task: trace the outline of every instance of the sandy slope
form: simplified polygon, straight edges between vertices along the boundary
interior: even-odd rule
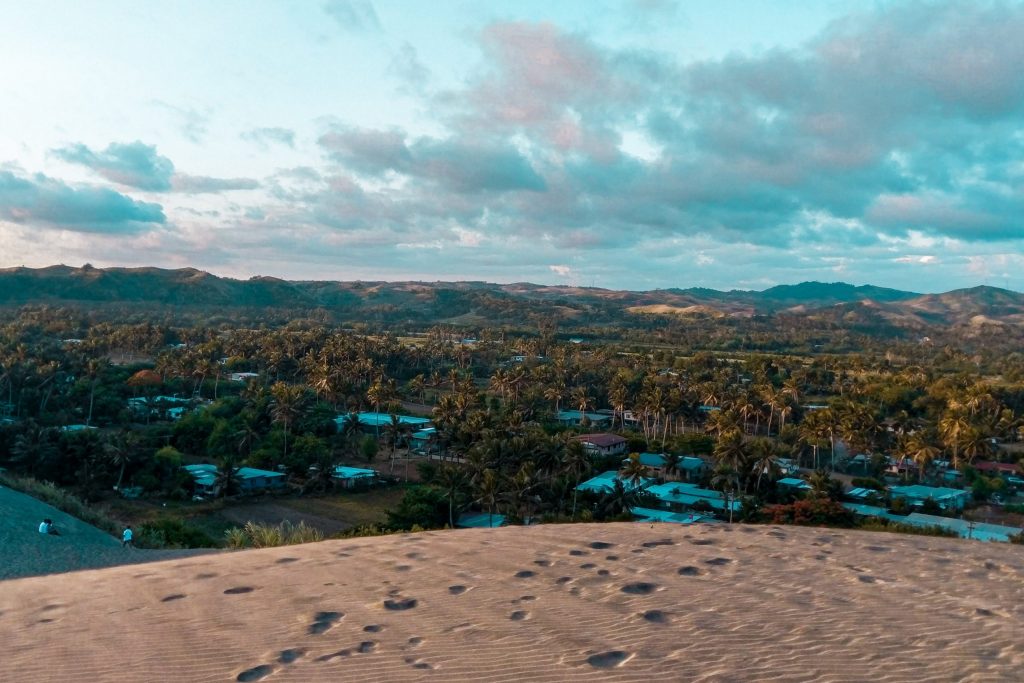
[[[190,555],[205,551],[162,551],[123,549],[118,539],[39,500],[0,485],[0,579],[69,571],[159,560]],[[45,518],[52,518],[60,532],[61,536],[46,536],[38,533],[38,525]]]
[[[194,557],[183,560],[0,582],[0,680],[265,681],[541,681],[1003,681],[1024,680],[1024,551],[1019,547],[920,537],[801,528],[615,524],[433,532]]]

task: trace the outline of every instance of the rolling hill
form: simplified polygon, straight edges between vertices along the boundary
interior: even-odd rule
[[[0,306],[35,304],[94,306],[106,304],[224,309],[257,308],[297,311],[321,310],[334,320],[398,320],[411,323],[524,324],[540,315],[578,324],[632,326],[650,324],[651,319],[712,320],[757,316],[793,316],[844,328],[877,326],[913,331],[939,326],[1024,325],[1024,294],[985,286],[936,294],[922,294],[866,285],[813,282],[777,286],[761,291],[721,291],[703,288],[632,291],[524,283],[498,284],[479,282],[289,281],[261,276],[243,280],[221,277],[195,269],[61,267],[0,269]]]

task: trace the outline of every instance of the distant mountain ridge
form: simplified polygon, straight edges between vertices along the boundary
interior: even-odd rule
[[[179,307],[326,309],[354,319],[362,315],[389,315],[412,321],[454,322],[468,324],[528,319],[531,313],[544,313],[586,324],[616,324],[647,316],[710,318],[788,315],[810,316],[842,326],[877,323],[909,329],[938,325],[1024,325],[1024,294],[1000,288],[982,286],[936,294],[923,294],[869,285],[811,282],[777,286],[761,291],[698,288],[633,291],[525,283],[496,284],[484,282],[291,281],[262,276],[241,280],[217,276],[197,269],[71,267],[62,265],[35,269],[19,267],[0,270],[0,305],[47,304],[144,304]]]

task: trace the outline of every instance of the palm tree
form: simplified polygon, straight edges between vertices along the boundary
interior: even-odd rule
[[[578,489],[583,475],[589,472],[591,467],[591,461],[582,443],[575,440],[571,440],[566,445],[565,449],[564,466],[567,474],[575,479],[575,486],[573,490],[572,518],[574,521],[577,508],[577,501]]]
[[[818,469],[809,476],[808,481],[811,487],[811,495],[816,497],[834,499],[841,493],[842,489],[841,485],[836,480],[832,479],[828,471],[822,469]]]
[[[991,439],[979,428],[972,425],[962,433],[959,444],[961,453],[968,464],[972,463],[976,458],[989,456],[991,449]]]
[[[499,475],[494,469],[488,468],[483,471],[483,475],[477,485],[477,503],[487,507],[489,521],[488,526],[493,527],[493,515],[498,502],[504,493],[504,487]]]
[[[233,435],[237,442],[237,451],[240,456],[247,457],[251,455],[254,446],[259,436],[258,417],[252,410],[246,409],[240,415],[237,423],[238,427]]]
[[[425,405],[425,392],[426,380],[422,374],[418,374],[410,380],[408,384],[409,391],[416,395],[419,399],[420,403]]]
[[[277,382],[270,388],[275,402],[271,410],[274,421],[282,424],[284,429],[284,457],[287,458],[289,428],[302,414],[305,407],[306,396],[304,387],[299,385],[290,385],[283,382]]]
[[[722,491],[724,504],[728,508],[729,516],[729,524],[733,523],[733,502],[735,498],[735,494],[739,487],[739,476],[736,470],[728,466],[719,466],[713,474],[711,481],[711,486],[716,489]]]
[[[553,402],[556,416],[560,408],[560,401],[564,395],[565,387],[564,383],[560,382],[555,382],[545,388],[543,392],[543,395],[545,399]]]
[[[648,468],[640,461],[640,457],[638,453],[631,453],[627,461],[620,470],[620,477],[630,482],[635,487],[641,483],[649,474]]]
[[[434,483],[444,491],[444,496],[449,502],[449,526],[454,528],[454,510],[457,499],[464,494],[469,486],[469,479],[464,469],[451,463],[445,463],[439,469],[436,474]]]
[[[924,472],[933,460],[941,453],[941,449],[936,445],[927,433],[919,431],[904,437],[901,441],[899,450],[902,456],[908,458],[918,466],[918,480],[921,481]]]
[[[114,489],[120,491],[126,467],[134,458],[139,444],[139,435],[134,432],[124,432],[116,437],[105,442],[103,446],[104,451],[112,464],[119,468],[119,474]]]
[[[749,448],[738,429],[724,433],[714,447],[714,457],[718,463],[729,468],[733,471],[738,471],[749,456]]]
[[[663,460],[663,464],[662,468],[666,478],[675,477],[679,476],[681,473],[681,468],[682,458],[679,454],[673,453],[667,453],[662,456]]]
[[[602,516],[617,516],[630,511],[635,507],[642,492],[647,486],[631,487],[626,487],[620,478],[613,481],[612,491],[602,494],[599,504]]]
[[[240,469],[233,455],[228,455],[221,461],[221,465],[217,472],[214,483],[220,497],[225,497],[232,494],[239,489],[241,480],[239,474]]]
[[[390,459],[389,471],[393,473],[394,463],[396,457],[397,445],[402,436],[405,426],[397,414],[392,413],[390,416],[390,422],[385,427],[385,439],[390,449]]]
[[[970,424],[966,417],[960,412],[947,412],[942,418],[938,425],[939,433],[945,445],[952,449],[952,463],[954,469],[959,469],[960,461],[960,446],[964,435],[970,428]]]
[[[99,377],[103,370],[109,365],[109,361],[104,358],[102,359],[94,358],[87,361],[87,375],[90,381],[90,389],[88,411],[85,425],[90,426],[92,421],[95,392]]]
[[[588,407],[590,406],[593,400],[589,395],[585,386],[575,386],[571,392],[571,399],[581,412],[580,423],[582,424]]]
[[[772,442],[766,438],[762,439],[754,439],[751,445],[751,449],[753,456],[752,471],[757,474],[757,478],[755,486],[755,491],[760,491],[761,480],[764,475],[772,475],[778,470],[778,457]]]

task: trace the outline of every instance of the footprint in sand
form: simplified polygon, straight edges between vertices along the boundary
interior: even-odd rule
[[[357,648],[357,652],[361,654],[367,654],[372,652],[376,649],[377,643],[376,641],[363,641]]]
[[[163,597],[160,602],[170,602],[183,599],[187,596],[184,594],[174,594]]]
[[[723,566],[728,564],[734,561],[730,558],[716,557],[704,561],[704,563],[713,566]]]
[[[330,661],[337,658],[345,658],[351,656],[351,651],[348,649],[344,649],[338,651],[320,656],[316,658],[315,662],[325,662]]]
[[[569,550],[569,555],[574,556],[582,556],[587,555],[590,553],[588,551],[578,550],[579,549]]]
[[[694,566],[685,566],[678,569],[678,574],[682,576],[696,576],[700,574],[700,570]]]
[[[532,578],[536,576],[536,572],[529,570],[521,570],[515,574],[515,578],[525,579],[528,578]]]
[[[572,577],[567,576],[563,576],[556,579],[555,584],[558,585],[563,585],[572,581]]]
[[[540,559],[536,560],[534,560],[534,564],[538,566],[544,567],[548,567],[551,566],[552,562],[548,560]]]
[[[240,586],[227,589],[222,593],[229,595],[243,594],[252,592],[255,590],[253,587],[245,586]]]
[[[605,559],[609,561],[618,561],[619,559],[620,558],[616,555],[607,555]]]
[[[284,557],[279,559],[274,563],[279,564],[286,564],[295,562],[299,561],[299,558],[291,557]]]
[[[627,594],[636,595],[647,595],[653,593],[657,588],[657,584],[646,582],[638,582],[636,583],[626,584],[620,588],[620,591]]]
[[[313,623],[308,626],[308,633],[312,635],[319,635],[324,633],[330,629],[335,625],[344,617],[344,613],[333,611],[322,611],[315,614]]]
[[[521,621],[527,619],[529,612],[521,610],[517,610],[510,614],[509,619],[513,621]]]
[[[243,683],[261,680],[272,673],[273,673],[274,669],[273,665],[264,664],[245,670],[237,675],[236,680]]]
[[[194,579],[198,580],[202,580],[214,578],[219,575],[216,573],[200,573],[195,575]]]
[[[590,548],[600,550],[611,548],[616,544],[613,543],[596,541],[590,543],[589,546]]]
[[[631,655],[623,651],[615,650],[592,655],[587,658],[587,663],[591,666],[597,668],[613,668],[619,666],[627,660]]]
[[[405,611],[416,607],[418,603],[417,599],[413,598],[403,598],[399,599],[388,599],[384,601],[384,608],[390,611]]]
[[[454,595],[461,595],[467,591],[467,587],[463,585],[454,585],[448,587],[449,594]]]
[[[586,570],[593,569],[597,566],[593,563],[585,563],[581,565],[580,564],[580,568]]]
[[[413,568],[409,565],[396,565],[394,568],[395,571],[401,572],[405,572],[410,570]]]
[[[713,545],[714,541],[710,539],[697,539],[689,541],[694,545],[698,545],[700,546],[707,545]]]
[[[597,571],[597,575],[600,576],[608,576],[610,575],[610,571],[606,569],[601,569]]]
[[[420,659],[412,657],[406,657],[404,660],[406,664],[411,665],[413,669],[426,670],[434,668],[432,665]]]
[[[373,624],[364,626],[363,631],[369,633],[378,633],[384,630],[384,627],[381,625]]]
[[[642,546],[646,548],[651,548],[661,546],[670,546],[675,545],[674,541],[670,539],[662,539],[660,540],[650,541],[642,543]]]
[[[278,658],[278,662],[282,664],[290,664],[296,661],[305,655],[307,651],[305,649],[297,648],[291,648],[281,651]]]
[[[407,640],[407,644],[411,647],[415,648],[420,646],[425,640],[421,637],[415,636],[411,637]]]
[[[668,617],[662,610],[650,610],[642,613],[642,618],[650,623],[663,624],[669,621]]]
[[[860,582],[872,584],[876,582],[875,578],[870,576],[861,574],[856,577]]]

